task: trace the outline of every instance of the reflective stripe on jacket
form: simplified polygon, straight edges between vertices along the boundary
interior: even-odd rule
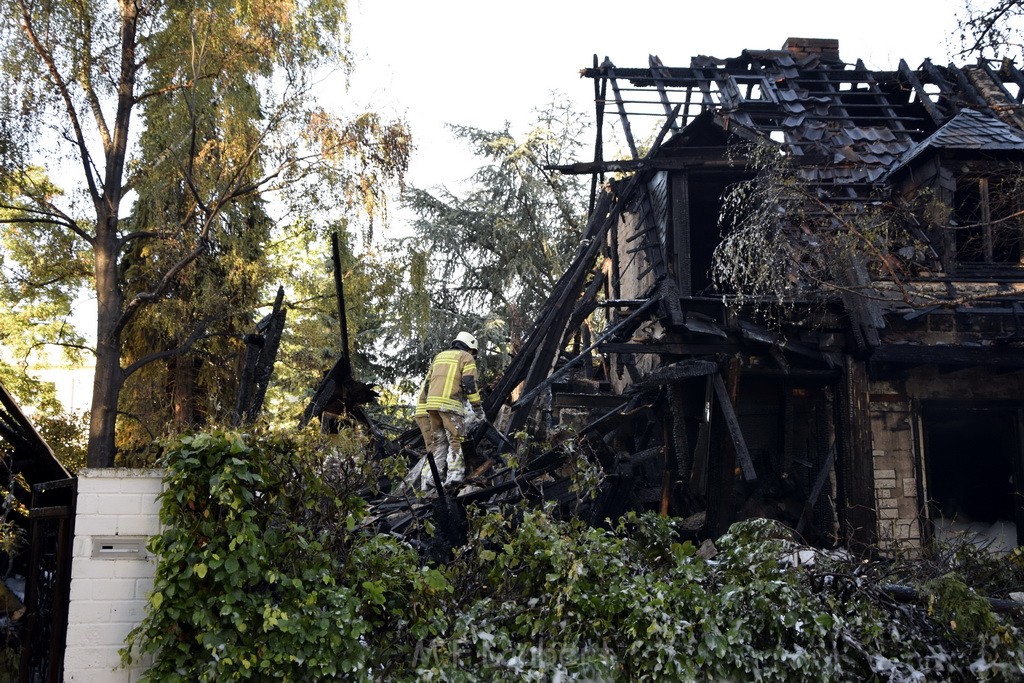
[[[427,415],[426,394],[427,380],[425,379],[421,386],[420,390],[417,394],[417,398],[413,415],[416,417],[422,417]]]
[[[470,352],[458,349],[449,349],[438,354],[433,361],[427,379],[425,390],[425,406],[427,410],[441,410],[465,414],[465,400],[475,405],[481,401],[480,395],[476,390],[468,396],[463,393],[463,377],[472,379],[472,387],[476,387],[476,369],[475,360]]]

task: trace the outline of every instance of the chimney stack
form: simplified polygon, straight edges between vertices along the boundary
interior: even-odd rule
[[[782,49],[791,53],[795,59],[799,60],[809,56],[813,55],[824,61],[840,61],[838,39],[820,39],[791,37],[786,39]]]

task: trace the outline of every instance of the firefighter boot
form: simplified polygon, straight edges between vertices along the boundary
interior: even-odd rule
[[[461,446],[461,444],[453,444],[448,450],[446,463],[447,475],[444,482],[446,488],[451,485],[455,485],[463,481],[465,473],[465,469]]]
[[[447,468],[447,457],[449,446],[443,432],[439,434],[435,431],[434,438],[434,442],[432,450],[433,458],[438,471],[438,475],[443,483],[445,479]],[[421,476],[423,491],[428,494],[434,493],[435,483],[429,462],[425,462]]]

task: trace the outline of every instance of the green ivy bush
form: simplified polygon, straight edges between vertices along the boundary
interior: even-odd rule
[[[954,575],[919,586],[926,599],[920,606],[891,601],[862,563],[820,552],[811,565],[790,562],[801,549],[781,525],[761,519],[734,525],[711,559],[703,559],[690,542],[680,542],[672,520],[653,515],[627,515],[609,531],[555,518],[546,510],[521,507],[499,513],[470,510],[470,540],[443,565],[429,564],[399,537],[372,533],[365,499],[377,478],[354,434],[330,446],[297,434],[250,436],[221,432],[184,436],[165,450],[166,485],[161,516],[166,530],[150,542],[160,561],[148,615],[128,639],[123,655],[127,664],[148,652],[155,658],[147,679],[163,681],[253,680],[519,681],[534,680],[662,681],[1011,680],[1024,676],[1024,650],[1017,625],[994,613]]]

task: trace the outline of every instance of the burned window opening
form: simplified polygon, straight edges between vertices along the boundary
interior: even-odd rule
[[[1012,217],[1022,208],[1018,190],[1019,178],[1002,175],[972,175],[964,175],[958,179],[954,200],[955,239],[956,261],[958,266],[999,265],[1020,266],[1022,257],[1021,242],[1024,226],[1020,219]]]
[[[679,174],[672,182],[677,201],[680,195],[684,195],[686,199],[685,205],[675,201],[676,212],[674,219],[676,263],[680,292],[687,296],[707,296],[713,292],[711,270],[715,250],[723,238],[719,221],[724,193],[742,177],[736,174]]]
[[[969,403],[942,402],[925,406],[922,417],[924,440],[924,464],[927,487],[927,511],[936,539],[949,542],[965,540],[998,552],[1007,552],[1021,543],[1020,531],[1024,530],[1024,505],[1020,485],[1024,455],[1021,448],[1021,409],[1009,407],[978,407]]]

